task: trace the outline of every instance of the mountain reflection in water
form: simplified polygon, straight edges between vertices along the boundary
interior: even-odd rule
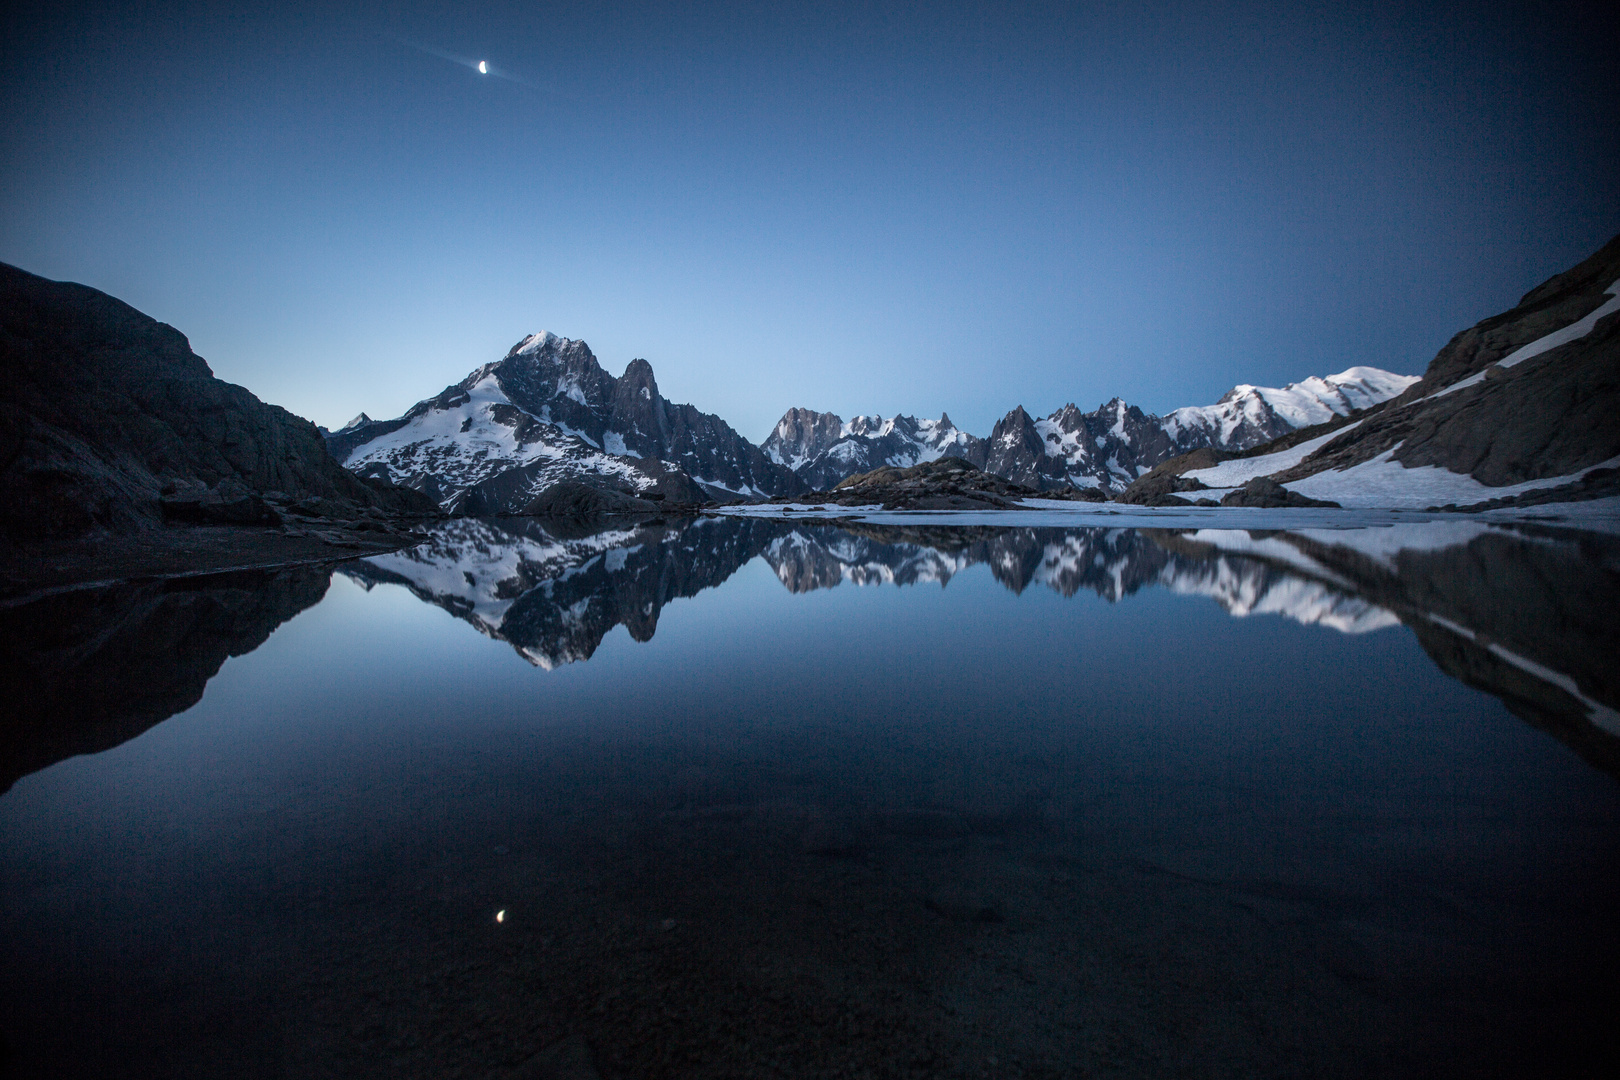
[[[1620,778],[1620,541],[1600,534],[1455,521],[1357,529],[1278,532],[910,526],[739,518],[578,521],[513,518],[443,523],[420,547],[338,564],[337,571],[364,585],[398,584],[513,648],[542,669],[590,659],[607,633],[621,624],[638,643],[652,639],[664,604],[719,585],[754,558],[763,558],[791,593],[852,585],[939,585],[980,564],[1014,594],[1039,585],[1071,598],[1084,590],[1116,603],[1151,585],[1214,600],[1233,616],[1274,615],[1355,635],[1404,623],[1443,672],[1502,699],[1515,714],[1566,742],[1591,764]],[[324,596],[327,570],[304,568],[84,590],[0,611],[0,638],[17,717],[0,741],[0,784],[64,757],[114,746],[195,703],[225,658],[253,650],[280,624]]]
[[[1213,599],[1234,616],[1274,615],[1355,635],[1405,623],[1442,671],[1501,698],[1515,714],[1567,742],[1592,764],[1620,778],[1620,572],[1620,541],[1604,535],[1463,521],[1352,529],[1265,533],[1232,530],[1070,529],[790,523],[758,518],[657,520],[606,527],[528,519],[462,520],[440,527],[432,541],[414,549],[344,564],[339,571],[365,584],[397,583],[503,641],[543,669],[591,658],[607,632],[621,623],[638,643],[652,639],[663,604],[720,584],[753,558],[763,557],[791,593],[842,585],[947,585],[952,577],[981,564],[1014,594],[1039,585],[1071,598],[1084,590],[1116,603],[1150,585]]]
[[[699,1076],[1572,1075],[1614,1040],[1610,1001],[1620,984],[1620,756],[1616,731],[1620,547],[1612,537],[1461,519],[1379,528],[1293,531],[970,528],[757,518],[628,519],[600,525],[520,519],[446,521],[418,548],[329,566],[87,590],[0,608],[7,720],[0,737],[0,1041],[20,1076]]]

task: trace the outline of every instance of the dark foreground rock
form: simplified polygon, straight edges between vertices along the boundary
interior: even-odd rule
[[[1116,497],[1115,502],[1146,506],[1182,506],[1193,505],[1193,499],[1182,498],[1180,494],[1207,490],[1203,482],[1166,471],[1162,473],[1151,473],[1132,483]]]
[[[421,495],[348,473],[329,455],[315,425],[216,378],[204,360],[192,352],[184,334],[91,287],[48,280],[0,263],[0,541],[25,542],[155,530],[172,521],[273,525],[281,521],[270,502],[319,498],[329,502],[328,513],[350,518],[371,510],[397,517],[438,515],[437,507]]]
[[[1259,477],[1250,480],[1238,489],[1230,492],[1221,500],[1220,505],[1230,507],[1289,508],[1322,507],[1337,508],[1341,505],[1337,502],[1312,499],[1290,490],[1268,477]]]
[[[654,513],[665,508],[664,495],[657,493],[642,495],[575,481],[564,481],[547,488],[524,508],[520,516],[543,517],[588,517],[601,514]]]
[[[906,468],[884,467],[843,480],[833,490],[772,501],[807,503],[823,505],[866,506],[879,504],[885,509],[940,510],[1023,509],[1018,500],[1031,497],[1052,497],[1052,493],[1046,493],[983,471],[963,459],[947,457]]]

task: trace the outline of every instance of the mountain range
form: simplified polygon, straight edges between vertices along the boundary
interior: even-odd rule
[[[766,499],[830,489],[850,476],[951,458],[1040,492],[1084,488],[1131,501],[1190,502],[1187,491],[1239,505],[1304,503],[1308,498],[1350,505],[1420,506],[1547,498],[1607,493],[1620,453],[1620,320],[1608,317],[1620,310],[1620,237],[1583,262],[1532,290],[1513,308],[1455,336],[1418,378],[1364,365],[1276,388],[1239,384],[1213,405],[1182,407],[1158,417],[1116,397],[1088,413],[1071,403],[1039,419],[1019,406],[1006,413],[984,439],[958,428],[945,413],[935,421],[907,415],[842,417],[801,407],[789,409],[757,449],[718,418],[662,399],[646,360],[634,360],[618,380],[604,372],[584,343],[544,334],[527,337],[503,358],[392,421],[358,420],[327,438],[333,455],[358,472],[424,491],[450,511],[521,513],[547,486],[569,480],[675,501]],[[1151,474],[1169,476],[1145,500],[1126,491]],[[1270,487],[1239,493],[1262,480]]]
[[[1040,419],[1016,406],[983,438],[958,429],[946,414],[934,420],[789,410],[759,447],[716,416],[663,398],[647,360],[633,360],[618,378],[606,373],[584,342],[538,333],[392,421],[361,416],[329,433],[214,377],[181,333],[96,290],[0,267],[0,538],[11,544],[109,534],[145,534],[171,520],[267,525],[344,521],[404,537],[397,520],[443,511],[476,515],[690,507],[709,502],[791,498],[882,467],[906,468],[951,457],[1034,491],[1087,489],[1126,501],[1194,501],[1235,505],[1291,505],[1311,498],[1352,506],[1475,508],[1620,494],[1620,243],[1619,236],[1580,264],[1531,290],[1512,308],[1454,336],[1419,379],[1365,366],[1276,388],[1239,385],[1213,405],[1185,407],[1157,417],[1116,398],[1087,413],[1071,403]]]
[[[1035,490],[1090,488],[1116,494],[1153,466],[1193,448],[1245,450],[1302,427],[1345,416],[1395,397],[1418,380],[1367,366],[1278,388],[1238,385],[1214,405],[1182,408],[1160,418],[1115,398],[1089,414],[1070,404],[1037,421],[1020,406],[1007,414],[985,440],[957,428],[947,414],[933,421],[905,415],[841,417],[800,408],[789,409],[760,447],[753,447],[720,418],[662,398],[647,360],[635,359],[617,380],[602,369],[586,343],[545,333],[528,336],[503,357],[390,421],[375,421],[364,413],[326,438],[332,455],[355,472],[422,491],[448,511],[472,514],[531,512],[542,492],[562,482],[582,483],[634,496],[681,502],[757,499],[830,489],[844,479],[885,466],[904,467],[951,457]]]

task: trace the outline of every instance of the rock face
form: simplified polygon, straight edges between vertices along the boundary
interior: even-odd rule
[[[1382,456],[1409,468],[1435,465],[1494,487],[1574,474],[1620,457],[1620,236],[1588,259],[1528,292],[1515,307],[1456,335],[1434,358],[1420,383],[1406,390],[1386,408],[1273,478],[1286,483],[1322,473],[1376,464]]]
[[[1115,498],[1116,503],[1150,506],[1167,506],[1192,505],[1198,497],[1194,493],[1205,490],[1206,486],[1199,481],[1171,473],[1154,471],[1134,482]]]
[[[795,408],[786,413],[762,447],[771,459],[794,470],[813,490],[828,490],[844,478],[885,465],[904,467],[952,455],[1018,484],[1041,490],[1072,488],[1118,493],[1161,462],[1203,447],[1242,452],[1299,429],[1349,415],[1393,398],[1418,380],[1365,366],[1325,377],[1314,377],[1280,388],[1238,385],[1213,406],[1184,407],[1159,418],[1115,397],[1087,414],[1072,403],[1039,420],[1018,406],[998,421],[987,441],[957,430],[946,415],[937,421],[859,417],[845,425],[836,415]]]
[[[821,413],[795,407],[788,410],[761,446],[762,450],[769,459],[796,472],[825,452],[847,434],[840,416],[832,413]]]
[[[886,466],[904,468],[950,456],[984,467],[985,442],[956,428],[946,413],[937,420],[922,420],[901,414],[889,419],[863,415],[845,423],[836,415],[795,408],[786,413],[761,448],[768,458],[793,470],[811,490],[826,491],[848,477]]]
[[[1248,481],[1240,487],[1224,496],[1219,505],[1231,507],[1283,508],[1288,507],[1322,507],[1337,508],[1340,504],[1332,501],[1312,499],[1290,490],[1268,477],[1258,477]]]
[[[82,285],[50,281],[0,263],[0,477],[0,535],[20,540],[135,532],[160,526],[166,517],[244,523],[272,522],[261,496],[272,491],[293,498],[323,498],[348,507],[420,513],[435,510],[412,493],[364,481],[336,466],[313,424],[214,377],[206,362],[192,352],[184,335],[105,294]]]
[[[422,401],[397,420],[371,421],[363,414],[351,425],[326,436],[331,455],[361,475],[378,475],[427,494],[446,509],[478,514],[519,513],[549,486],[563,482],[582,483],[634,497],[657,494],[672,503],[791,494],[804,486],[793,472],[773,462],[717,417],[663,399],[646,360],[632,360],[622,377],[615,378],[602,369],[586,344],[547,333],[524,338],[501,360],[480,368],[436,397]]]
[[[943,458],[902,469],[888,466],[844,479],[830,492],[818,492],[788,500],[823,505],[870,506],[878,503],[885,509],[937,510],[1024,509],[1017,500],[1039,494],[1036,490],[985,472],[959,458]]]

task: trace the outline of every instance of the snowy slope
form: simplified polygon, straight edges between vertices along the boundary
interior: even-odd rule
[[[1361,365],[1327,377],[1313,377],[1278,388],[1237,385],[1212,406],[1183,407],[1163,417],[1164,430],[1182,451],[1208,446],[1231,450],[1245,450],[1301,428],[1319,424],[1398,396],[1421,379]]]
[[[360,415],[353,424],[326,437],[330,452],[352,470],[378,473],[427,492],[451,510],[480,504],[479,512],[517,512],[548,485],[570,478],[639,494],[651,491],[685,503],[711,497],[756,497],[794,493],[803,487],[791,471],[773,463],[716,416],[663,399],[647,361],[634,359],[617,379],[603,370],[585,343],[545,333],[526,336],[500,361],[484,366],[431,400],[422,401],[398,420],[377,422]]]
[[[603,452],[580,436],[517,408],[505,393],[495,372],[488,366],[468,377],[461,392],[450,392],[413,407],[401,425],[355,448],[343,464],[356,472],[384,475],[395,483],[425,491],[449,510],[461,509],[470,490],[511,470],[522,469],[527,480],[499,509],[519,509],[546,487],[565,479],[595,478],[623,491],[646,492],[659,486],[664,473],[650,471],[644,462]]]

